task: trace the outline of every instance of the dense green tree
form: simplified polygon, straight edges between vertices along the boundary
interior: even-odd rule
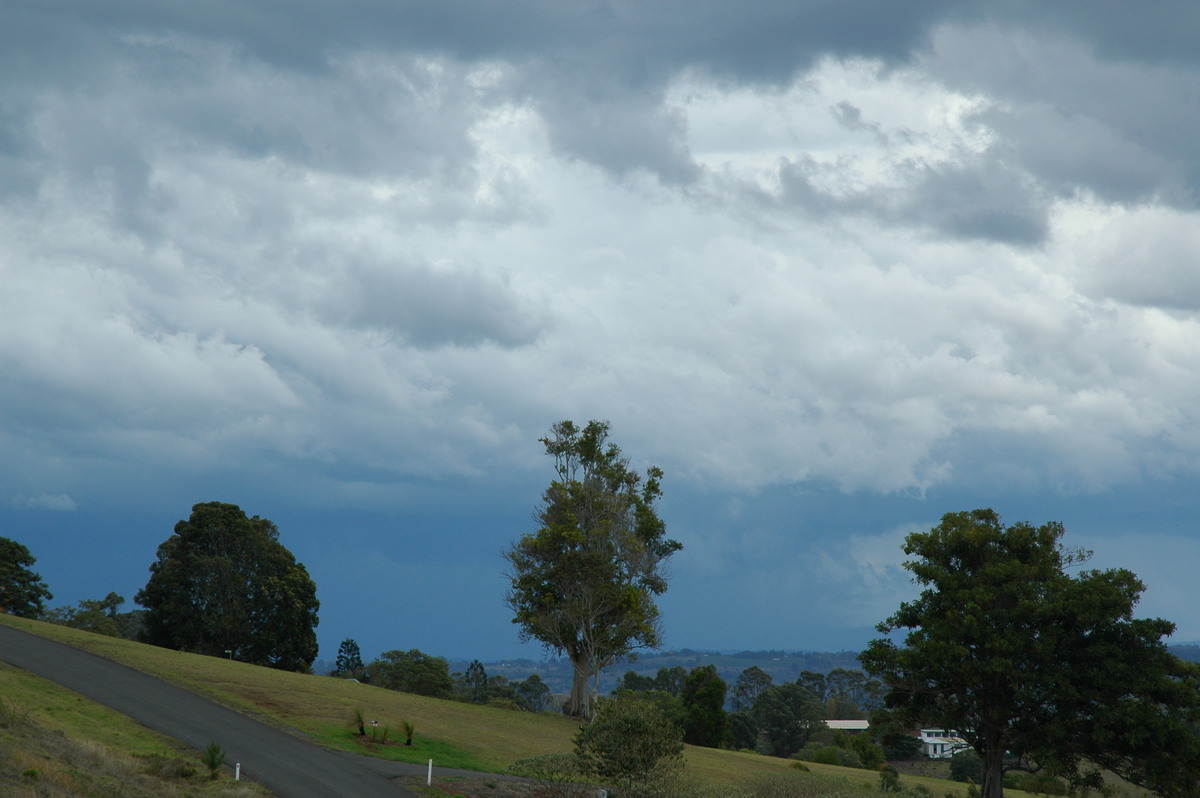
[[[795,682],[810,693],[813,699],[819,703],[824,704],[827,698],[827,692],[826,677],[824,673],[817,672],[806,669],[801,671]]]
[[[683,750],[682,731],[652,701],[638,693],[623,693],[614,698],[599,698],[595,716],[591,722],[582,726],[575,739],[575,751],[584,772],[616,790],[618,795],[634,797],[666,794],[664,788],[681,772],[683,765]]]
[[[764,752],[774,756],[787,757],[803,748],[813,734],[827,730],[824,720],[823,709],[808,690],[793,682],[779,685],[764,690],[758,697],[752,710],[752,714],[758,727],[760,748],[765,748]]]
[[[487,691],[489,679],[485,667],[479,660],[475,659],[469,664],[463,679],[463,691],[465,699],[473,703],[487,703]]]
[[[534,712],[541,712],[547,710],[551,696],[551,690],[538,674],[534,673],[529,675],[525,680],[513,683],[513,687],[525,709]]]
[[[403,692],[447,699],[453,695],[454,687],[447,660],[426,654],[415,648],[407,651],[393,650],[385,652],[377,659],[369,664],[366,669],[370,676],[370,684]]]
[[[121,636],[122,629],[118,609],[125,602],[125,598],[114,592],[110,592],[104,599],[92,600],[79,600],[77,608],[63,607],[51,609],[45,613],[42,620],[74,628],[114,637]]]
[[[835,668],[825,675],[824,694],[827,719],[861,719],[866,717],[866,711],[879,705],[882,701],[883,689],[882,683],[877,680],[868,678],[866,674],[857,669]]]
[[[511,566],[506,604],[511,608],[522,639],[536,639],[555,652],[566,654],[574,669],[571,692],[563,711],[572,716],[590,716],[589,680],[601,670],[636,648],[657,646],[660,639],[659,612],[654,599],[667,589],[664,563],[682,545],[665,537],[665,526],[654,507],[661,494],[661,469],[650,467],[644,480],[632,470],[619,448],[608,440],[609,424],[592,420],[583,430],[568,420],[554,425],[551,436],[540,440],[555,463],[556,478],[546,491],[538,515],[539,531],[522,536],[504,555]]]
[[[724,708],[727,690],[727,684],[719,675],[714,664],[693,668],[687,675],[681,696],[684,713],[684,741],[689,744],[714,748],[728,745],[730,741],[727,713]]]
[[[729,714],[728,718],[731,738],[731,745],[736,750],[756,750],[759,738],[759,731],[757,723],[751,712],[747,711],[736,711]]]
[[[953,781],[980,783],[983,777],[983,770],[982,761],[977,753],[972,748],[957,752],[950,760],[950,777]]]
[[[1072,577],[1066,569],[1085,563],[1091,554],[1062,546],[1063,526],[1057,523],[1003,525],[994,510],[949,513],[929,532],[909,534],[902,550],[912,558],[904,564],[924,590],[877,627],[883,635],[908,629],[900,646],[891,636],[874,640],[860,657],[868,672],[885,682],[887,710],[903,722],[957,729],[982,760],[981,798],[1000,798],[1005,770],[1039,768],[1077,784],[1100,782],[1099,767],[1167,796],[1195,796],[1200,768],[1200,742],[1192,730],[1200,715],[1200,671],[1170,654],[1162,641],[1175,627],[1163,619],[1134,619],[1133,611],[1145,586],[1127,569],[1086,570]]]
[[[32,571],[31,566],[37,561],[26,546],[8,538],[0,537],[0,612],[27,618],[37,618],[44,609],[44,601],[54,598],[39,575]]]
[[[661,668],[655,673],[653,689],[667,694],[674,697],[681,697],[688,672],[681,666],[674,666]]]
[[[359,678],[364,669],[364,664],[361,657],[361,650],[355,639],[347,638],[340,643],[335,663],[335,670],[333,675],[349,679]]]
[[[173,534],[159,546],[148,583],[135,597],[135,601],[147,609],[142,639],[154,645],[216,656],[229,656],[249,663],[296,671],[308,671],[318,651],[315,628],[318,623],[316,589],[304,566],[278,541],[278,529],[270,520],[247,516],[237,505],[213,502],[194,505],[189,520],[177,522]]]
[[[654,677],[640,675],[633,670],[629,670],[624,675],[613,692],[614,694],[622,690],[632,692],[643,692],[655,689],[655,681]]]
[[[769,674],[757,666],[751,666],[741,672],[734,684],[731,702],[732,709],[736,712],[747,711],[753,706],[758,696],[765,690],[772,686],[773,680]]]

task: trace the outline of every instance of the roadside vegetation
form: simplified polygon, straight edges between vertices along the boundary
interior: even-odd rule
[[[226,772],[217,779],[211,779],[197,752],[190,751],[116,713],[24,671],[0,664],[0,794],[8,798],[189,798],[260,798],[268,793],[249,781],[234,782]]]
[[[2,614],[0,621],[101,655],[159,677],[268,722],[310,733],[316,742],[336,748],[422,764],[432,757],[436,768],[461,768],[503,774],[517,761],[542,754],[571,754],[580,724],[555,713],[532,713],[406,694],[341,679],[271,669],[215,657],[184,653]],[[121,795],[250,795],[254,793],[220,792],[234,787],[227,778],[210,783],[199,752],[183,752],[118,715],[92,705],[89,714],[72,709],[90,702],[14,669],[1,669],[0,700],[22,702],[23,696],[36,695],[38,726],[88,745],[100,743],[114,754],[132,758],[134,771],[156,761],[179,761],[188,778],[138,792],[129,789]],[[790,792],[764,792],[751,795],[790,797],[878,794],[878,773],[807,762],[807,772],[799,771],[792,760],[734,751],[685,746],[683,771],[696,787],[725,797],[756,784],[791,784]],[[968,785],[923,777],[902,777],[904,788],[923,786],[936,798],[965,798]],[[466,783],[456,788],[464,795],[500,795],[500,780],[480,777],[481,792],[468,792]],[[19,773],[6,795],[108,795],[112,792],[19,792]],[[6,747],[6,766],[15,750],[27,750],[8,729],[0,729]],[[371,741],[371,720],[390,730],[387,742]],[[66,771],[74,767],[49,750],[43,756]],[[414,725],[413,746],[404,746],[403,723]],[[367,732],[365,741],[356,726],[356,710],[362,713]],[[827,785],[810,794],[805,785]],[[29,679],[41,685],[32,693]],[[845,792],[829,792],[829,783]],[[251,789],[246,781],[234,789]],[[41,696],[59,694],[53,702]]]

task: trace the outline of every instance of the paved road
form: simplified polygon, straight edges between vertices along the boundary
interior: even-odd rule
[[[242,763],[242,773],[283,798],[417,798],[413,793],[401,787],[396,780],[400,775],[423,771],[418,767],[332,751],[310,743],[151,676],[87,652],[0,624],[0,660],[48,679],[126,715],[145,726],[201,751],[213,740],[225,750],[227,764]]]

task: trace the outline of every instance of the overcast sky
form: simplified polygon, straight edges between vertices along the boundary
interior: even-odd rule
[[[914,588],[901,567],[903,535],[934,526],[943,513],[992,506],[1009,522],[1063,520],[1069,545],[1094,549],[1094,565],[1130,567],[1148,584],[1141,611],[1177,622],[1176,642],[1200,640],[1200,135],[1200,7],[1193,2],[989,3],[675,0],[671,2],[202,2],[47,0],[0,6],[0,532],[29,546],[59,605],[142,588],[157,547],[197,501],[227,501],[272,521],[319,586],[322,657],[353,636],[369,658],[394,647],[453,657],[541,656],[536,645],[520,645],[505,607],[502,550],[526,531],[553,470],[537,439],[558,419],[606,419],[632,464],[666,471],[661,516],[682,544],[662,606],[668,648],[856,650]]]

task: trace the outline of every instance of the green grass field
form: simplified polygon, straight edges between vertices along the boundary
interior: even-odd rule
[[[329,677],[290,673],[217,658],[178,652],[0,614],[0,621],[98,654],[159,677],[265,721],[304,732],[328,747],[420,763],[432,758],[436,766],[500,773],[517,759],[538,754],[570,751],[578,724],[560,716],[512,711],[411,695]],[[33,717],[33,727],[88,745],[103,745],[116,756],[131,757],[143,762],[163,761],[179,755],[172,743],[70,692],[10,668],[0,667],[0,699]],[[689,775],[715,786],[746,784],[762,775],[793,773],[791,760],[689,746],[685,754]],[[814,778],[837,777],[846,788],[878,791],[878,776],[874,772],[807,763]],[[942,780],[905,776],[905,787],[923,784],[935,798],[966,796],[966,785]],[[368,722],[378,720],[377,734],[387,728],[391,745],[365,745],[351,722],[359,709]],[[413,747],[402,746],[404,720],[416,726]],[[0,745],[12,744],[10,730],[0,726]],[[217,789],[197,781],[198,790]],[[4,765],[0,777],[13,768]],[[57,794],[29,792],[12,795]],[[192,760],[200,771],[198,755]]]

